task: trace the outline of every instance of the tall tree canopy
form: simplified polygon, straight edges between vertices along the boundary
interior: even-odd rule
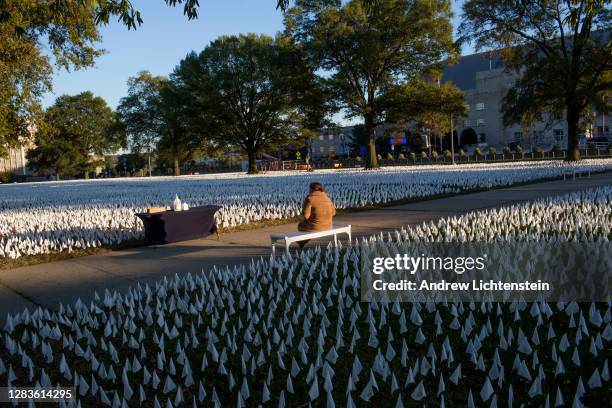
[[[192,101],[188,93],[174,82],[166,79],[161,85],[159,92],[160,97],[158,107],[161,120],[159,131],[159,139],[157,143],[157,153],[161,159],[171,162],[173,166],[173,174],[176,176],[180,175],[180,163],[190,159],[198,152],[206,148],[208,141],[206,129],[201,126],[200,121],[193,109]]]
[[[344,2],[337,0],[297,0],[294,6],[287,11],[285,18],[286,31],[309,53],[312,64],[324,72],[324,83],[335,100],[348,117],[361,117],[364,121],[364,129],[369,138],[367,167],[378,167],[374,132],[376,125],[382,122],[390,102],[391,89],[416,76],[426,67],[455,55],[458,50],[452,40],[451,12],[449,0],[383,0],[375,1],[355,0]]]
[[[73,96],[64,95],[59,97],[53,105],[46,110],[44,117],[44,121],[36,135],[36,148],[28,152],[28,157],[31,166],[38,170],[51,171],[59,176],[67,174],[72,175],[83,174],[87,178],[90,171],[94,170],[102,161],[103,155],[115,151],[125,143],[120,132],[116,132],[115,115],[103,98],[94,96],[91,92],[84,92]]]
[[[419,78],[392,89],[391,103],[388,109],[387,119],[392,122],[402,122],[415,121],[422,124],[432,137],[442,138],[451,131],[451,121],[453,117],[461,117],[465,115],[467,108],[462,91],[451,83],[441,83],[430,76]]]
[[[264,35],[249,34],[236,36],[223,36],[213,42],[199,54],[191,53],[177,67],[171,77],[177,88],[189,95],[191,109],[195,111],[191,116],[207,129],[208,135],[219,143],[241,149],[247,154],[249,162],[249,173],[256,173],[256,154],[266,147],[273,147],[284,143],[289,139],[297,136],[300,126],[307,126],[299,108],[301,102],[306,107],[308,98],[297,100],[305,94],[295,92],[294,84],[298,83],[308,71],[299,68],[300,59],[288,58],[291,42],[280,38],[276,40]]]
[[[101,39],[98,31],[99,25],[108,23],[112,18],[116,18],[130,29],[135,28],[143,22],[140,12],[134,8],[131,0],[0,0],[0,84],[0,157],[6,155],[7,149],[26,141],[37,127],[42,114],[40,103],[41,95],[52,90],[52,62],[42,49],[48,46],[57,66],[66,69],[78,69],[93,65],[96,58],[105,52],[95,46]],[[182,5],[185,15],[190,19],[196,18],[200,0],[162,0],[170,6]]]
[[[122,98],[117,109],[118,120],[127,137],[128,146],[133,153],[146,153],[149,165],[149,175],[151,172],[151,154],[156,148],[162,132],[164,123],[162,109],[161,89],[168,80],[159,76],[153,76],[149,71],[142,71],[136,76],[128,79],[128,95]]]
[[[467,40],[474,41],[478,49],[501,48],[503,57],[509,68],[517,69],[521,74],[505,102],[506,122],[519,122],[524,112],[535,109],[552,111],[560,113],[564,111],[568,129],[568,160],[579,160],[579,120],[589,106],[597,105],[609,111],[611,105],[602,103],[602,93],[612,87],[612,13],[610,0],[538,0],[526,1],[468,0],[463,7],[464,13],[460,27],[460,35]]]

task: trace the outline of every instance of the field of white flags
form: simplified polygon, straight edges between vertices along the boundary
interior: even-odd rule
[[[52,311],[39,308],[8,317],[1,335],[0,385],[75,386],[78,398],[71,405],[123,407],[234,406],[344,406],[554,407],[607,406],[610,400],[610,350],[612,346],[612,304],[565,302],[366,303],[360,301],[359,257],[376,243],[417,240],[546,240],[594,242],[608,239],[612,224],[612,186],[557,198],[443,220],[386,237],[374,236],[344,248],[322,250],[319,246],[294,256],[261,260],[245,266],[180,276],[148,286],[137,286],[126,293],[104,292],[88,305],[81,302]]]
[[[298,215],[310,181],[322,182],[338,208],[343,209],[386,203],[391,201],[460,192],[560,176],[570,168],[593,172],[612,169],[612,159],[584,160],[572,166],[558,162],[531,162],[462,165],[457,167],[445,166],[398,167],[381,169],[376,171],[348,170],[317,171],[313,173],[287,172],[250,176],[236,173],[232,174],[159,178],[120,179],[0,185],[0,258],[12,258],[100,246],[111,247],[123,242],[141,239],[144,233],[142,224],[133,214],[152,206],[169,205],[176,194],[191,206],[214,204],[222,206],[217,218],[220,228],[231,227],[259,220],[288,218]]]

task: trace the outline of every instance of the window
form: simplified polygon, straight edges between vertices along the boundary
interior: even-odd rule
[[[522,132],[514,132],[514,140],[520,142],[522,140],[523,134]]]
[[[334,135],[330,134],[328,138],[330,139],[328,140],[333,140],[334,139]]]
[[[544,133],[546,133],[542,130],[536,130],[538,131],[534,131],[534,139],[536,143],[541,142],[544,140]]]
[[[485,119],[477,119],[477,126],[485,126],[486,124],[486,123]]]
[[[481,102],[482,103],[478,103],[475,105],[475,109],[478,111],[484,110],[485,108],[485,104]]]
[[[465,119],[464,122],[464,127],[470,127],[471,125],[471,121],[469,119]]]
[[[564,133],[564,130],[562,129],[554,129],[553,134],[556,141],[562,141]]]
[[[324,153],[325,151],[324,147],[322,145],[319,149],[320,153]]]
[[[322,135],[320,135],[319,138],[319,140],[323,141],[324,140],[324,136]]]

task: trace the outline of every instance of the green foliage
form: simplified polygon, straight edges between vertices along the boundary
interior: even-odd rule
[[[13,173],[9,172],[0,172],[0,183],[9,183],[13,182],[15,178]]]
[[[102,162],[103,155],[116,150],[123,145],[122,133],[116,132],[115,114],[101,97],[96,97],[90,92],[85,92],[72,96],[65,95],[58,98],[53,106],[49,107],[45,113],[44,122],[38,130],[35,141],[36,148],[28,152],[29,165],[38,171],[50,171],[60,175],[68,174],[72,175],[85,174],[85,176]]]
[[[506,145],[503,149],[503,153],[507,155],[511,153],[511,151],[510,147]]]
[[[463,4],[464,15],[459,31],[462,39],[474,41],[477,49],[500,48],[507,67],[522,74],[507,95],[502,106],[505,123],[521,123],[526,115],[537,115],[544,111],[560,114],[565,112],[568,129],[568,160],[579,160],[578,139],[579,119],[589,107],[598,106],[610,112],[610,103],[603,103],[603,94],[612,87],[612,46],[610,26],[611,13],[609,1],[593,0],[564,1],[558,0],[535,0],[527,2],[502,2],[494,0],[469,0]]]
[[[438,159],[439,155],[437,151],[432,151],[431,157],[435,160]]]
[[[432,137],[442,137],[450,132],[450,124],[451,116],[456,117],[466,116],[466,106],[462,90],[449,83],[439,84],[427,79],[420,78],[393,88],[389,93],[389,107],[387,111],[387,120],[398,123],[402,123],[410,121],[415,121],[423,125]]]
[[[126,134],[129,148],[135,153],[150,152],[154,150],[162,132],[164,123],[162,109],[161,88],[168,82],[165,78],[151,75],[148,71],[142,71],[135,77],[130,77],[127,82],[128,88],[128,95],[122,98],[117,109],[118,121]]]
[[[534,152],[538,154],[542,154],[543,153],[543,149],[539,146],[537,146],[534,148]]]
[[[387,153],[386,159],[389,160],[394,160],[394,158],[392,154],[391,153]]]
[[[421,159],[427,159],[428,157],[427,153],[423,151],[420,155]]]
[[[323,85],[334,98],[337,109],[342,109],[348,117],[360,117],[364,119],[365,132],[368,138],[368,167],[377,167],[374,128],[385,119],[385,113],[389,105],[389,90],[405,80],[414,78],[424,70],[455,54],[457,50],[452,40],[451,11],[449,1],[418,1],[389,0],[377,1],[374,8],[370,2],[355,0],[346,2],[297,0],[294,5],[285,15],[286,32],[307,51],[311,62],[317,69],[326,73],[322,81]]]
[[[249,157],[249,172],[256,172],[256,154],[266,147],[281,145],[291,139],[296,139],[305,123],[304,115],[293,85],[301,80],[305,71],[300,65],[299,58],[287,58],[291,46],[288,42],[263,35],[224,36],[213,42],[199,54],[191,53],[176,68],[171,78],[178,91],[186,96],[193,113],[189,116],[197,121],[196,126],[209,137],[215,139],[218,143],[242,149]]]
[[[489,150],[489,154],[493,156],[494,156],[498,153],[497,152],[496,148],[492,147],[490,147]]]
[[[447,158],[450,158],[452,155],[451,151],[447,149],[446,148],[443,152],[443,156]]]
[[[95,1],[73,0],[52,1],[30,0],[1,0],[0,5],[0,86],[0,157],[6,155],[8,148],[27,142],[41,125],[43,113],[39,102],[43,94],[52,90],[52,57],[58,67],[68,69],[78,69],[94,65],[94,60],[105,52],[95,46],[101,39],[98,29],[100,24],[108,24],[111,18],[115,17],[129,28],[135,28],[142,23],[142,17],[129,0],[101,0]],[[183,5],[185,13],[189,19],[197,17],[198,0],[164,0],[166,4],[173,6]]]
[[[399,153],[398,158],[398,160],[405,160],[405,155],[403,153]]]
[[[416,159],[416,154],[413,152],[411,152],[410,155],[410,159],[413,161],[417,160]]]
[[[465,157],[466,155],[464,150],[463,149],[459,149],[459,156],[461,157]]]
[[[483,156],[483,154],[480,148],[476,148],[474,151],[474,155],[477,157],[479,157]]]
[[[523,152],[523,150],[521,146],[519,145],[517,145],[514,150],[516,154],[522,154]]]

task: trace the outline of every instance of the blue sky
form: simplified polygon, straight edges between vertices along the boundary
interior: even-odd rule
[[[108,52],[98,59],[95,67],[77,71],[56,70],[53,83],[54,91],[43,98],[44,107],[51,105],[57,96],[64,94],[75,94],[88,90],[104,98],[114,110],[121,97],[125,96],[127,79],[143,70],[148,70],[157,75],[168,75],[183,57],[191,50],[200,51],[213,40],[221,35],[253,32],[273,35],[282,29],[282,15],[276,8],[276,0],[200,0],[200,17],[196,20],[188,21],[182,12],[182,7],[169,7],[161,0],[136,0],[132,3],[141,11],[144,22],[137,30],[129,30],[117,21],[101,28],[103,40],[100,46]],[[461,1],[452,1],[457,20]]]

